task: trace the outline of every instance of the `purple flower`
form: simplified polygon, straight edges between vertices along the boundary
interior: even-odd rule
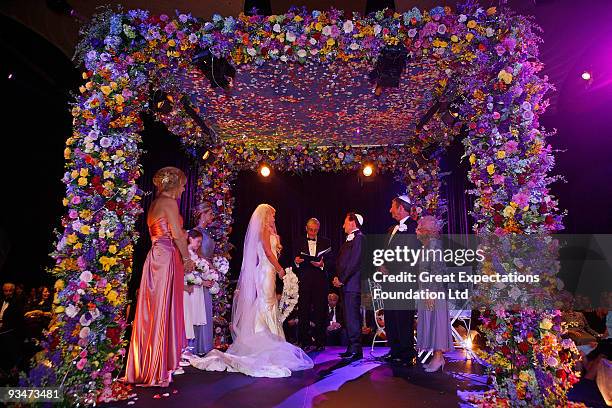
[[[522,208],[529,204],[529,198],[528,194],[521,192],[518,193],[513,195],[511,200],[517,204],[519,208]]]
[[[100,139],[100,146],[104,148],[106,148],[110,147],[112,143],[111,139],[107,137],[104,137]]]

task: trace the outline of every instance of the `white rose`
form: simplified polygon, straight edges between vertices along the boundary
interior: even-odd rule
[[[494,34],[494,29],[490,27],[489,26],[486,30],[486,36],[489,37],[493,36]]]
[[[297,53],[298,57],[303,58],[305,58],[307,56],[307,52],[303,49],[299,49]]]
[[[273,27],[273,31],[277,33],[280,33],[281,29],[281,28],[280,24],[276,23]]]
[[[80,330],[79,335],[79,337],[83,339],[88,338],[90,334],[90,328],[88,327],[84,327]]]
[[[281,61],[286,62],[288,59],[289,58],[285,55],[282,55],[280,58]]]
[[[223,202],[220,198],[219,200],[217,200],[216,204],[218,207],[222,206]]]
[[[71,304],[65,309],[65,313],[68,317],[73,318],[77,314],[79,310],[75,305]]]
[[[330,36],[331,34],[331,26],[327,25],[322,29],[322,34],[326,36]]]
[[[374,27],[374,34],[377,35],[382,31],[382,27],[380,25],[376,24]]]
[[[287,32],[286,36],[285,37],[288,42],[293,42],[297,39],[296,38],[295,34],[291,32]]]
[[[252,57],[256,55],[256,50],[254,48],[250,47],[248,48],[247,49],[247,54],[251,56]]]
[[[466,21],[467,21],[467,16],[463,14],[462,13],[459,17],[458,21],[461,23],[462,23]]]
[[[80,274],[80,280],[86,283],[90,282],[91,281],[93,277],[91,272],[89,271],[85,271]]]
[[[317,44],[317,40],[314,38],[310,38],[309,42],[313,45],[316,45]]]
[[[358,44],[354,42],[352,43],[351,43],[349,47],[351,50],[355,50],[359,49],[359,44]]]
[[[344,22],[343,26],[343,30],[346,34],[350,34],[353,31],[354,27],[353,22],[350,20],[348,20]]]

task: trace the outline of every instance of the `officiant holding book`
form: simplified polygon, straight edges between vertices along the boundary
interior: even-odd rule
[[[299,279],[298,320],[298,343],[307,352],[325,350],[328,307],[328,276],[327,269],[331,262],[331,243],[329,239],[318,235],[320,223],[316,218],[312,218],[307,221],[306,228],[306,235],[298,244],[299,251],[294,260],[296,267],[296,273]],[[314,325],[311,331],[311,321]]]

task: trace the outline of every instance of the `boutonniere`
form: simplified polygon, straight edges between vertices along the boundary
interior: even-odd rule
[[[347,235],[346,240],[348,242],[353,240],[355,236],[355,233],[349,233],[351,234]]]
[[[401,223],[400,223],[398,227],[398,231],[402,232],[407,231],[407,226],[405,224]]]

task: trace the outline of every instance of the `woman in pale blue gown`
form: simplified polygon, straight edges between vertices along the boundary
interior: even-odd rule
[[[453,345],[447,299],[428,299],[418,301],[417,338],[417,349],[433,351],[433,357],[430,363],[424,366],[426,372],[434,372],[443,367],[445,363],[443,353],[452,349]],[[420,218],[416,231],[418,239],[422,242],[425,249],[436,249],[441,250],[441,243],[439,239],[440,223],[431,215]],[[419,272],[426,271],[433,275],[445,275],[445,263],[439,259],[429,259],[419,264]],[[420,283],[420,289],[428,289],[432,291],[445,291],[442,284],[428,284]]]
[[[213,335],[213,330],[214,326],[213,319],[213,307],[212,296],[207,288],[204,288],[204,294],[206,313],[206,325],[194,326],[195,335],[195,339],[190,341],[190,345],[193,349],[193,354],[204,355],[214,348]],[[202,233],[201,255],[212,263],[212,260],[214,255],[215,243],[207,229],[213,219],[213,213],[210,207],[203,206],[197,209],[196,215],[198,220],[198,224],[194,229]]]

